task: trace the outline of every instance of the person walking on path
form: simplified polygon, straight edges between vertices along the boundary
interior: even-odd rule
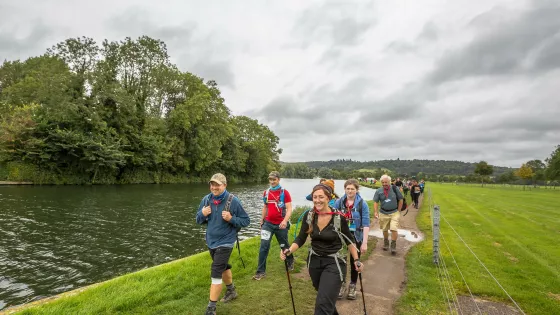
[[[335,208],[341,211],[346,217],[349,224],[349,228],[355,239],[357,248],[359,248],[358,257],[360,258],[362,253],[367,252],[369,230],[370,226],[369,208],[366,201],[359,195],[359,182],[354,179],[349,179],[344,183],[345,193],[341,198],[336,201]],[[358,272],[353,268],[351,268],[351,277],[348,292],[347,299],[352,300],[356,300],[356,286],[358,278]],[[346,283],[343,283],[339,292],[338,299],[343,298],[346,288]],[[354,260],[353,256],[350,256],[350,266],[354,266]]]
[[[209,303],[206,311],[206,315],[216,315],[216,305],[222,290],[222,283],[226,284],[227,289],[225,294],[221,301],[228,302],[236,298],[237,294],[233,281],[231,266],[228,262],[234,246],[239,228],[246,227],[250,224],[250,219],[238,198],[229,193],[226,189],[227,183],[226,177],[222,174],[218,173],[212,176],[209,182],[211,193],[203,198],[199,206],[196,216],[196,220],[197,224],[203,224],[207,226],[206,233],[206,242],[212,260],[211,269],[211,282]]]
[[[401,192],[402,194],[403,190],[403,183],[400,178],[397,178],[395,182],[395,186],[397,186]]]
[[[411,188],[411,195],[413,203],[415,208],[418,209],[418,206],[419,198],[421,194],[421,187],[416,180],[413,180],[413,182]]]
[[[387,175],[383,175],[381,178],[382,187],[376,190],[373,200],[374,202],[374,216],[379,219],[379,224],[380,228],[383,232],[384,240],[383,250],[387,251],[389,248],[389,229],[391,232],[391,241],[390,246],[392,255],[396,254],[396,242],[398,235],[398,231],[400,215],[400,210],[403,203],[403,197],[400,191],[394,186],[390,185],[392,179]]]
[[[363,271],[363,264],[359,262],[358,251],[354,242],[345,217],[336,212],[328,205],[334,193],[329,185],[319,184],[312,189],[314,208],[308,212],[307,219],[303,223],[297,237],[288,249],[280,251],[280,258],[284,260],[304,245],[309,235],[312,244],[309,248],[308,269],[314,287],[317,291],[314,315],[327,315],[338,314],[336,307],[337,296],[345,277],[346,261],[344,257],[340,252],[346,244],[354,260],[354,267],[359,272]]]
[[[264,192],[263,197],[264,205],[262,209],[261,224],[261,241],[258,261],[258,265],[256,273],[253,277],[254,280],[260,280],[266,276],[266,265],[273,234],[281,246],[289,246],[288,235],[290,224],[290,218],[292,211],[292,200],[289,192],[280,186],[280,172],[274,171],[270,173],[268,178],[270,187]],[[287,260],[288,269],[293,271],[294,265],[294,259],[291,255]]]

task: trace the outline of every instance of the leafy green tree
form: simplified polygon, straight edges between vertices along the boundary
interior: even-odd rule
[[[270,170],[279,168],[278,160],[282,150],[278,147],[279,139],[268,127],[249,117],[232,115],[227,107],[217,84],[213,81],[207,81],[191,73],[180,71],[169,61],[166,45],[161,41],[144,36],[137,39],[126,38],[121,41],[104,41],[100,46],[89,37],[71,38],[55,45],[44,55],[22,61],[5,61],[0,68],[0,163],[14,162],[31,164],[59,179],[61,183],[121,183],[195,180],[216,171],[226,172],[231,179],[263,180]],[[309,167],[302,165],[308,175],[315,173]]]
[[[540,160],[531,160],[525,163],[528,166],[532,169],[533,173],[532,181],[534,186],[536,186],[536,182],[540,180],[545,180],[545,171],[546,165]]]
[[[484,176],[488,176],[493,174],[493,166],[488,164],[486,161],[479,161],[481,162],[477,163],[475,168],[474,173],[480,176],[482,182],[482,186],[484,186]]]
[[[551,154],[549,158],[546,159],[547,166],[546,171],[546,175],[547,179],[552,181],[560,179],[560,146],[559,144]]]

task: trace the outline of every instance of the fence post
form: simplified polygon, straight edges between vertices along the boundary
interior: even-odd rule
[[[440,210],[439,205],[435,205],[433,209],[433,260],[434,264],[438,264],[439,262],[439,240],[440,218]]]

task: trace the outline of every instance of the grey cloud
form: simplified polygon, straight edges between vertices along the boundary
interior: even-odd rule
[[[408,84],[400,90],[383,99],[374,101],[370,107],[364,107],[360,108],[361,114],[360,122],[365,123],[374,121],[381,124],[412,119],[416,117],[423,109],[426,102],[437,99],[437,89],[428,88],[422,84],[415,83],[413,84]]]
[[[438,35],[439,31],[437,27],[433,21],[432,21],[425,23],[425,24],[422,30],[418,36],[418,40],[432,41],[438,39]]]
[[[534,66],[536,70],[547,71],[545,70],[560,68],[560,31],[554,37],[548,40],[536,54],[535,59]]]
[[[209,34],[202,38],[194,36],[198,26],[193,22],[187,20],[178,25],[173,25],[159,26],[159,24],[151,20],[149,12],[141,8],[135,7],[127,10],[124,14],[116,16],[109,20],[109,24],[113,30],[126,36],[131,36],[131,34],[152,36],[165,42],[169,50],[170,57],[178,66],[181,70],[191,72],[207,80],[214,80],[221,86],[235,87],[235,77],[228,47],[221,47],[222,43],[214,39],[215,34]]]
[[[386,46],[384,50],[387,52],[393,52],[406,54],[404,53],[412,53],[416,51],[417,51],[417,46],[407,42],[401,41],[394,41],[392,42]]]
[[[325,3],[313,5],[302,13],[294,25],[292,32],[299,40],[300,45],[305,48],[315,41],[326,42],[336,47],[353,46],[359,44],[363,36],[375,23],[373,16],[373,2],[362,4],[346,2],[327,2]]]
[[[540,62],[557,67],[559,62],[550,62],[546,49],[543,58],[531,61],[531,53],[536,49],[554,37],[560,31],[560,4],[549,3],[545,4],[538,2],[536,6],[524,12],[516,18],[495,24],[487,25],[472,42],[465,47],[451,52],[445,55],[437,62],[435,70],[430,76],[430,80],[437,84],[452,80],[457,80],[472,76],[495,75],[500,75],[530,72],[534,70],[545,70],[538,66]],[[556,52],[556,44],[551,46],[553,52]],[[481,24],[478,18],[476,24]]]
[[[7,27],[0,25],[0,61],[7,59],[22,59],[45,52],[48,46],[47,41],[52,35],[52,30],[41,21],[37,20],[30,23],[32,27],[29,33],[23,37],[16,37],[13,31],[10,31]],[[0,11],[5,8],[0,7]]]
[[[189,68],[186,68],[190,71],[199,75],[205,79],[210,79],[215,81],[221,86],[235,87],[235,75],[232,69],[231,64],[225,61],[219,61],[211,63],[201,61],[201,62],[196,63]],[[178,64],[183,64],[180,60]]]
[[[424,46],[431,42],[436,42],[439,36],[439,31],[436,25],[433,21],[425,23],[422,29],[413,43],[402,41],[394,41],[388,44],[385,48],[385,52],[394,52],[402,54],[411,53],[417,52],[420,48],[420,46]]]

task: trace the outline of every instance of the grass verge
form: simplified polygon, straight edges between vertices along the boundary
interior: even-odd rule
[[[527,314],[560,314],[560,247],[556,245],[560,232],[560,213],[557,209],[557,202],[560,198],[560,191],[550,190],[516,191],[505,188],[484,188],[473,186],[457,186],[429,183],[432,191],[434,203],[440,205],[442,214],[513,298]],[[446,306],[437,275],[437,269],[432,261],[432,246],[431,219],[426,195],[426,199],[417,218],[418,227],[426,234],[426,240],[413,247],[407,257],[407,284],[406,291],[397,304],[397,313],[402,314],[436,314],[445,312]],[[490,300],[499,301],[512,305],[508,298],[459,239],[448,224],[442,218],[440,226],[443,237],[440,247],[457,294],[468,295],[468,291],[452,259],[448,246],[474,295]]]

